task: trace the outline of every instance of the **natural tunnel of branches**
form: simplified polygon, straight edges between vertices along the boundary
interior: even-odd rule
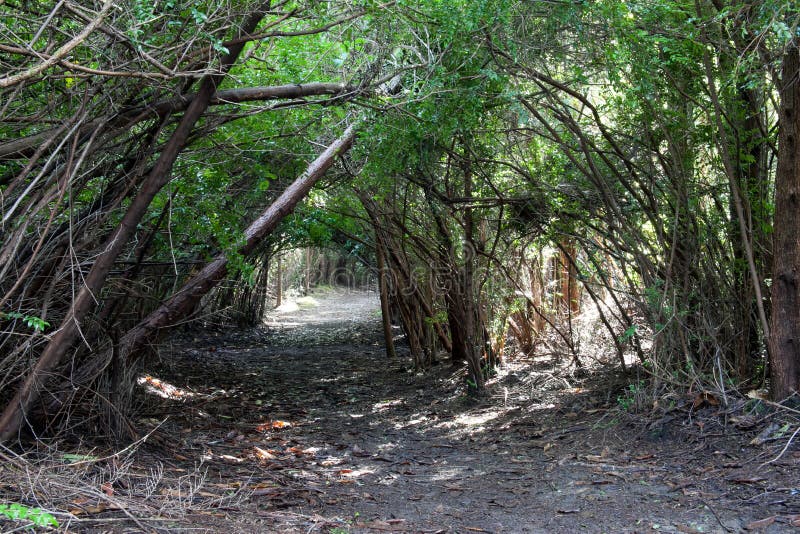
[[[399,2],[106,2],[3,2],[0,14],[0,440],[92,430],[122,439],[132,437],[137,375],[173,331],[209,323],[252,327],[290,291],[302,293],[324,285],[368,288],[379,294],[387,356],[408,355],[417,371],[448,361],[474,395],[483,395],[496,368],[509,358],[547,353],[580,369],[600,365],[645,376],[656,395],[674,387],[747,391],[769,387],[776,402],[795,395],[800,384],[799,181],[800,94],[797,8],[787,2],[456,2],[420,2],[416,9]]]

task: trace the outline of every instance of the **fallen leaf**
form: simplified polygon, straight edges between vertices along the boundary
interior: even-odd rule
[[[756,417],[744,415],[742,416],[731,416],[730,420],[737,428],[744,429],[748,429],[753,427],[757,424],[758,420]]]
[[[257,457],[262,460],[271,460],[276,458],[276,456],[268,451],[256,446],[254,449]]]
[[[292,425],[290,422],[281,420],[276,420],[278,421],[273,421],[271,427],[274,429],[279,429],[292,427]]]
[[[741,477],[729,479],[729,481],[733,483],[744,484],[755,484],[766,480],[767,478],[754,476],[755,477]]]
[[[398,524],[405,520],[401,520],[394,519],[386,521],[378,520],[367,522],[360,522],[355,524],[356,527],[384,531],[390,531],[394,532],[407,530]]]
[[[761,433],[750,441],[750,445],[760,445],[774,438],[773,434],[774,434],[780,429],[780,425],[776,423],[771,423]]]
[[[748,523],[745,527],[748,530],[755,530],[765,528],[773,524],[776,520],[776,516],[772,516],[766,518]]]
[[[277,487],[267,488],[257,489],[251,492],[251,496],[276,496],[280,493],[282,493],[281,489]]]
[[[103,502],[89,504],[91,499],[84,497],[73,500],[70,508],[68,512],[74,515],[90,514],[88,515],[97,514],[109,510],[115,510],[120,508],[112,504]]]
[[[617,477],[627,482],[628,481],[627,477],[623,474],[619,472],[615,471],[608,471],[604,474],[611,476]]]
[[[277,420],[269,422],[256,425],[256,431],[261,432],[265,432],[271,430],[277,430],[292,427],[292,423],[287,421],[281,420]]]
[[[79,508],[73,508],[68,510],[70,514],[77,516],[83,514],[89,514],[87,515],[97,514],[107,510],[109,508],[103,503],[99,503],[101,504],[95,505],[83,506]]]

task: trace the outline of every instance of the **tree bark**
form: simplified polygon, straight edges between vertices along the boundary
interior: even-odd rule
[[[389,298],[388,279],[387,281],[388,274],[383,247],[377,238],[377,232],[375,246],[377,265],[383,330],[386,349],[386,353],[389,358],[396,358],[396,353],[393,336]]]
[[[800,131],[800,52],[796,38],[784,55],[779,116],[779,142],[775,189],[774,242],[774,255],[772,297],[772,315],[771,334],[769,339],[770,353],[772,397],[779,402],[800,390],[800,272],[800,179],[800,144],[798,138]]]
[[[305,268],[304,291],[304,295],[310,295],[311,279],[311,249],[306,247],[305,254]]]
[[[244,46],[244,42],[237,45],[232,45],[229,52],[221,61],[219,73],[203,78],[197,95],[187,109],[118,226],[106,243],[86,277],[83,285],[78,292],[68,313],[17,392],[0,417],[0,441],[6,441],[17,434],[29,410],[38,399],[46,377],[61,361],[65,354],[74,344],[81,332],[81,325],[96,304],[96,300],[114,263],[132,236],[154,197],[168,181],[174,164],[184,147],[195,124],[205,111],[218,86],[237,59]],[[265,14],[269,6],[267,1],[244,22],[240,34],[246,36],[253,32]]]
[[[480,290],[475,283],[475,270],[477,258],[477,253],[474,247],[474,221],[472,209],[469,205],[464,209],[463,218],[464,229],[463,254],[464,258],[460,279],[461,284],[460,288],[463,308],[464,328],[466,335],[466,354],[469,372],[473,381],[473,386],[478,393],[484,390],[486,377],[482,365],[481,337],[483,332],[483,327],[480,323],[478,310]],[[472,198],[472,170],[470,161],[468,157],[464,163],[464,198]]]
[[[276,308],[281,306],[283,301],[283,270],[282,257],[279,255],[277,259],[277,263],[275,281],[275,306]]]

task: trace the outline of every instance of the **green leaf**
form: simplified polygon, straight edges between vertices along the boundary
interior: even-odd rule
[[[32,508],[16,503],[9,504],[0,504],[0,514],[11,520],[28,520],[36,526],[43,527],[53,527],[57,528],[60,525],[53,515],[39,508]]]

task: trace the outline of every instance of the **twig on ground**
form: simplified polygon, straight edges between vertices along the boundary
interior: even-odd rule
[[[86,464],[96,463],[117,457],[128,451],[133,449],[145,441],[169,419],[169,416],[168,416],[145,435],[121,450],[105,457],[88,459],[55,466],[53,467],[74,467]]]
[[[796,435],[800,432],[800,426],[799,426],[790,437],[786,444],[779,454],[774,458],[759,465],[759,468],[761,468],[780,459],[785,453],[788,449]]]
[[[709,509],[716,519],[726,532],[734,532],[735,530],[731,528],[724,524],[722,520],[714,508],[710,506],[710,504],[705,500],[701,498],[701,502]]]

